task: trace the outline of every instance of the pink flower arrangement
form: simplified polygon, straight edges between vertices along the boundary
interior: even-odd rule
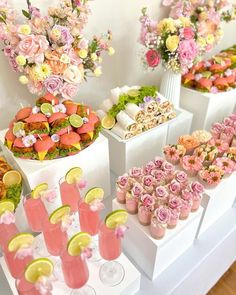
[[[179,210],[181,206],[181,198],[176,196],[173,196],[169,198],[168,205],[171,209]]]
[[[159,186],[157,187],[156,188],[155,193],[156,197],[165,199],[167,198],[169,194],[168,191],[165,186]]]
[[[89,74],[98,77],[101,73],[101,54],[105,51],[112,55],[115,50],[108,45],[111,38],[110,32],[101,37],[94,36],[91,40],[84,38],[84,29],[87,23],[90,10],[87,2],[90,0],[80,1],[75,1],[59,0],[59,7],[49,7],[47,16],[43,16],[38,8],[32,6],[29,0],[27,0],[28,7],[27,11],[23,9],[23,14],[26,18],[22,24],[18,22],[16,16],[16,12],[9,6],[5,0],[1,0],[0,5],[5,8],[0,10],[0,41],[2,41],[4,48],[4,53],[10,64],[13,70],[21,74],[19,81],[27,86],[30,92],[40,95],[44,93],[49,92],[55,95],[59,94],[66,99],[70,99],[78,93],[79,86],[86,78]]]
[[[192,175],[190,176],[195,176],[200,169],[202,168],[202,164],[203,162],[201,158],[197,156],[193,155],[192,156],[186,155],[188,156],[184,156],[181,162],[181,164],[183,168],[186,172],[186,173]]]
[[[124,176],[119,176],[117,182],[118,187],[121,189],[128,189],[129,185],[129,176],[126,174],[122,175]]]
[[[159,207],[154,211],[154,215],[157,219],[158,222],[162,224],[166,224],[168,222],[170,215],[169,209],[165,207],[159,206],[161,207]]]
[[[187,181],[188,178],[186,173],[183,171],[177,170],[175,173],[175,180],[181,184],[182,184],[184,185]]]
[[[185,155],[186,151],[186,149],[181,145],[166,145],[163,150],[166,160],[170,162],[175,165],[179,163],[180,159]]]
[[[181,185],[178,181],[174,180],[173,180],[169,183],[168,187],[171,193],[175,195],[179,195],[181,190]]]
[[[236,166],[235,162],[230,159],[226,157],[221,157],[223,158],[217,158],[213,163],[213,165],[215,165],[223,170],[225,174],[231,174],[236,170]]]
[[[215,165],[210,165],[209,167],[205,167],[200,170],[198,174],[201,180],[210,186],[215,186],[219,184],[221,180],[224,175],[224,171],[219,167]]]
[[[216,150],[217,148],[219,154],[223,154],[225,152],[229,149],[229,144],[220,139],[216,139],[212,138],[208,143],[210,146],[215,147],[216,147]]]
[[[199,147],[194,150],[194,155],[195,155],[201,158],[203,162],[212,162],[216,157],[219,151],[215,145],[210,143],[214,143],[214,139],[210,140],[207,144],[203,144],[199,146]]]
[[[135,179],[138,179],[143,176],[143,170],[142,168],[134,167],[133,168],[129,170],[129,176]]]
[[[131,191],[131,195],[134,197],[139,198],[142,194],[144,191],[144,190],[141,184],[137,183],[134,183],[132,188]]]
[[[148,194],[145,194],[141,196],[140,200],[140,204],[145,207],[150,208],[150,209],[154,207],[155,203],[155,199],[152,195]]]

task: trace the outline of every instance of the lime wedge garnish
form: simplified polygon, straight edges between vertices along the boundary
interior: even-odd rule
[[[32,234],[28,233],[20,233],[16,235],[9,241],[8,246],[9,253],[10,252],[15,252],[23,246],[31,246],[34,241],[34,236]]]
[[[53,114],[53,106],[49,103],[43,103],[40,108],[41,112],[46,115],[49,114]]]
[[[31,191],[31,196],[34,200],[35,199],[39,198],[41,193],[47,190],[48,190],[48,184],[46,183],[42,183],[40,184],[34,188],[32,192]]]
[[[24,125],[26,125],[22,122],[21,121],[14,123],[13,128],[13,134],[16,136],[20,130],[24,130]]]
[[[139,90],[135,89],[130,89],[127,93],[129,96],[134,97],[138,97],[140,94]]]
[[[62,221],[64,217],[65,216],[70,214],[70,210],[71,210],[69,205],[66,205],[62,206],[58,208],[54,211],[53,211],[49,217],[49,221],[53,224],[56,224]]]
[[[82,126],[83,125],[83,121],[82,117],[76,114],[72,114],[69,118],[69,121],[72,127],[73,126],[74,128],[78,128]]]
[[[106,129],[110,129],[113,128],[116,122],[115,118],[109,115],[107,115],[103,117],[101,121],[101,123],[102,127]]]
[[[14,202],[13,201],[8,199],[3,199],[5,200],[1,200],[0,203],[0,216],[6,212],[7,211],[14,212],[15,208]]]
[[[19,184],[21,183],[22,179],[21,174],[16,170],[11,170],[7,172],[4,175],[2,180],[6,187],[8,187],[12,185]]]
[[[88,233],[84,232],[80,232],[72,237],[69,241],[67,245],[67,248],[69,255],[73,256],[77,256],[81,254],[82,251],[90,245],[91,241],[91,237]]]
[[[83,170],[79,167],[73,167],[75,168],[71,168],[66,174],[65,179],[68,184],[72,184],[77,182],[82,176],[83,174]]]
[[[50,277],[53,272],[54,266],[50,259],[44,258],[39,258],[34,260],[27,266],[27,267],[25,271],[25,279],[29,282],[33,284],[37,282],[39,278],[43,276],[46,277]]]
[[[105,223],[107,227],[111,229],[115,229],[118,226],[123,225],[127,222],[128,218],[128,212],[125,210],[119,209],[121,210],[116,210],[107,215],[105,219]]]
[[[98,187],[93,187],[95,188],[90,189],[86,194],[84,199],[85,203],[89,204],[95,200],[100,199],[98,200],[102,200],[104,197],[104,190],[102,188]]]

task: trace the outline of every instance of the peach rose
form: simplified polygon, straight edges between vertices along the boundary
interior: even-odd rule
[[[194,137],[190,135],[182,135],[184,136],[180,136],[178,140],[178,144],[183,146],[188,150],[195,148],[200,144],[198,140]]]
[[[64,75],[64,77],[63,75],[65,81],[69,83],[77,84],[81,83],[82,79],[82,74],[79,68],[80,67],[74,66],[76,65],[72,65],[70,66],[65,70]]]

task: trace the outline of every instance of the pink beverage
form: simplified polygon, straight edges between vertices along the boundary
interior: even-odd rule
[[[29,255],[21,259],[16,256],[16,252],[9,252],[7,249],[4,253],[4,257],[9,270],[9,271],[14,278],[19,279],[24,273],[26,266],[33,260],[33,256],[31,255]]]
[[[33,232],[41,232],[43,228],[43,224],[44,220],[48,218],[48,214],[44,204],[41,198],[33,199],[30,194],[26,196],[24,202],[24,208],[28,223],[30,227]]]
[[[157,222],[156,218],[152,218],[151,220],[150,229],[151,236],[155,239],[160,239],[164,237],[166,230],[166,224],[162,224],[158,222]]]
[[[78,206],[79,202],[81,199],[81,197],[79,189],[76,183],[72,184],[68,184],[65,180],[65,178],[62,178],[59,183],[60,185],[60,190],[62,205],[69,205],[71,209],[71,213],[72,211],[73,213],[78,211]]]
[[[62,230],[61,226],[61,222],[60,222],[56,224],[52,224],[47,218],[44,222],[43,229],[44,240],[48,251],[51,255],[55,256],[59,256],[65,248],[66,245],[68,240],[67,232]]]
[[[131,214],[136,214],[138,211],[138,204],[137,200],[133,197],[129,197],[127,198],[126,196],[126,210]]]
[[[79,207],[79,218],[81,230],[84,232],[86,232],[93,236],[97,234],[98,232],[100,221],[99,211],[92,211],[87,203],[83,202],[80,202]]]
[[[0,223],[0,246],[3,250],[4,252],[7,247],[8,243],[12,237],[13,238],[17,233],[18,235],[19,231],[15,223],[6,224],[2,223]]]
[[[23,275],[23,277],[16,281],[16,287],[19,295],[40,295],[39,291],[36,289],[34,284],[27,282]]]
[[[68,254],[67,250],[66,250],[62,253],[61,258],[61,260],[62,264],[61,264],[64,277],[67,286],[73,289],[78,289],[82,287],[87,283],[89,276],[89,272],[87,264],[86,259],[81,256],[82,255],[76,256],[72,256]]]
[[[121,239],[116,237],[115,230],[111,229],[109,229],[103,222],[100,226],[99,231],[99,251],[101,256],[106,260],[114,260],[118,258],[120,256],[121,252]]]
[[[116,195],[117,201],[120,203],[124,204],[126,201],[126,192],[121,190],[122,189],[117,188]]]
[[[152,214],[149,208],[146,207],[141,205],[138,210],[138,218],[140,223],[145,226],[150,224],[151,220],[151,216]]]

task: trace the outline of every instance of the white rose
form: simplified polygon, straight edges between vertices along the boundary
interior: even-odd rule
[[[82,75],[80,70],[77,66],[73,65],[70,66],[65,70],[64,75],[64,80],[69,83],[77,84],[81,83],[82,79]]]

